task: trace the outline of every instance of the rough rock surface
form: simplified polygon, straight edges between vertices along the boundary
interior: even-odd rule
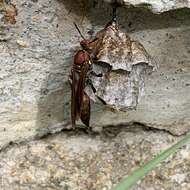
[[[5,24],[3,20],[1,21],[0,32],[0,148],[12,141],[21,141],[30,139],[48,132],[52,125],[61,126],[60,123],[68,121],[69,117],[70,91],[67,81],[68,75],[74,52],[79,48],[79,42],[80,38],[72,23],[73,21],[77,22],[86,37],[94,31],[101,30],[110,19],[112,10],[108,4],[101,1],[91,1],[85,4],[81,1],[51,0],[28,1],[24,0],[13,0],[12,3],[15,4],[18,12],[15,25]],[[164,129],[178,135],[184,133],[189,129],[190,119],[190,82],[190,69],[189,65],[190,57],[190,43],[189,39],[190,29],[190,15],[189,11],[185,9],[166,13],[159,15],[152,14],[150,11],[142,9],[131,9],[120,8],[118,12],[119,23],[123,26],[123,30],[128,32],[132,38],[140,41],[151,55],[155,57],[160,66],[159,70],[151,76],[147,82],[146,89],[146,95],[141,101],[136,111],[125,113],[113,113],[108,110],[95,105],[93,107],[91,125],[96,128],[108,125],[117,125],[132,122],[139,122],[149,126]]]
[[[190,0],[156,0],[116,0],[117,2],[123,6],[129,6],[140,7],[144,7],[149,9],[153,12],[155,13],[159,13],[171,10],[183,8],[190,8]],[[110,3],[114,2],[114,0],[103,0]]]
[[[0,139],[0,189],[5,190],[81,190],[108,190],[123,177],[152,158],[161,151],[177,141],[180,137],[175,137],[171,134],[181,135],[190,129],[190,30],[190,12],[186,9],[172,11],[158,15],[153,14],[146,9],[128,8],[120,8],[118,12],[119,23],[123,26],[123,31],[127,31],[133,39],[139,40],[160,65],[158,72],[153,73],[147,81],[146,94],[142,99],[136,110],[125,113],[120,112],[114,113],[97,105],[93,105],[92,122],[93,130],[99,130],[102,126],[106,126],[100,134],[87,135],[80,131],[65,131],[59,134],[28,142],[28,140],[53,132],[59,131],[67,123],[69,116],[70,89],[67,82],[69,69],[74,53],[79,47],[80,38],[72,23],[74,20],[78,24],[87,38],[93,31],[98,31],[104,27],[111,15],[111,8],[102,1],[89,1],[85,4],[83,0],[13,0],[18,12],[15,25],[4,22],[5,11],[0,13]],[[190,189],[190,175],[189,171],[190,159],[190,146],[186,145],[178,153],[171,156],[136,185],[132,190],[185,190]],[[151,1],[152,5],[147,7],[157,12],[178,8],[166,3],[179,2],[179,1],[158,1]],[[132,122],[141,123],[145,125],[125,125]],[[9,142],[24,142],[18,145]],[[181,1],[181,5],[187,2],[187,8],[189,1]],[[140,6],[145,7],[141,2]],[[9,143],[9,147],[5,147]]]
[[[133,128],[128,127],[107,129],[100,135],[89,136],[81,132],[78,133],[68,132],[46,138],[47,139],[33,141],[27,144],[19,145],[14,145],[0,153],[0,189],[3,190],[87,190],[111,190],[111,187],[121,180],[123,176],[127,175],[135,169],[139,167],[165,149],[170,146],[179,139],[164,132],[143,130],[140,126],[133,126]],[[132,189],[137,190],[186,190],[190,188],[190,173],[189,169],[190,161],[190,144],[182,148],[179,152],[171,156],[155,169],[147,174],[144,179],[138,182]]]

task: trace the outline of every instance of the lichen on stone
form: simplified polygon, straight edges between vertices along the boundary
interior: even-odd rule
[[[0,0],[0,13],[2,13],[2,15],[3,15],[1,19],[2,19],[4,23],[16,24],[14,23],[16,23],[17,9],[15,5],[4,0]]]

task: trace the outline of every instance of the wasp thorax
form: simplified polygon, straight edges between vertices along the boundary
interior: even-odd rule
[[[82,65],[88,58],[89,61],[90,58],[87,52],[82,50],[80,50],[75,54],[74,59],[74,63],[78,65]]]

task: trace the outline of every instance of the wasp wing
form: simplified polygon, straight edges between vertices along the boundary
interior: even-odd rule
[[[80,112],[80,108],[82,104],[84,92],[85,85],[86,79],[87,74],[89,70],[89,63],[86,61],[82,67],[80,74],[78,83],[77,88],[77,95],[76,93],[78,103],[79,105],[79,110]]]
[[[74,128],[76,124],[77,115],[79,111],[78,112],[79,108],[79,105],[77,103],[77,96],[76,98],[77,91],[76,93],[77,87],[77,82],[76,73],[73,69],[72,71],[71,74],[70,78],[71,76],[71,82],[72,80],[71,87],[71,91],[72,89],[71,96],[71,115],[72,127]]]
[[[84,92],[82,99],[82,102],[80,112],[80,116],[81,120],[85,125],[89,127],[90,115],[90,108],[91,110],[90,103],[90,99],[88,95]]]
[[[82,67],[80,75],[79,80],[77,87],[77,93],[76,98],[77,96],[77,102],[79,106],[79,113],[81,120],[85,125],[89,126],[90,114],[90,100],[88,96],[84,91],[86,81],[86,77],[88,72],[90,68],[90,66],[89,61],[86,61]]]

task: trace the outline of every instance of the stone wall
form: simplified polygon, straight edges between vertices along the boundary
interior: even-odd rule
[[[11,2],[17,7],[16,24],[4,23],[3,18],[0,24],[0,125],[0,147],[2,147],[10,142],[16,142],[30,139],[48,133],[54,126],[65,127],[61,125],[69,121],[70,91],[67,79],[73,56],[79,47],[80,36],[78,34],[73,25],[73,20],[78,24],[87,38],[91,32],[100,30],[110,19],[112,11],[110,5],[102,1],[88,1],[60,0],[51,0],[47,1],[43,0],[34,1],[20,0],[15,0]],[[114,113],[101,107],[94,105],[93,107],[91,124],[95,128],[110,125],[117,125],[137,122],[152,127],[166,130],[174,134],[179,135],[188,131],[190,123],[190,38],[190,13],[187,8],[181,9],[176,8],[189,7],[188,3],[182,5],[177,0],[175,6],[166,4],[160,8],[155,6],[159,5],[159,1],[151,6],[147,6],[146,2],[138,4],[138,1],[130,1],[134,5],[138,5],[138,8],[131,7],[118,9],[118,19],[122,29],[127,32],[131,37],[140,41],[160,65],[159,69],[148,78],[146,86],[146,94],[142,99],[136,110],[125,113],[120,112]],[[160,12],[170,10],[161,14],[155,14],[151,12]],[[5,13],[2,13],[1,19]]]

